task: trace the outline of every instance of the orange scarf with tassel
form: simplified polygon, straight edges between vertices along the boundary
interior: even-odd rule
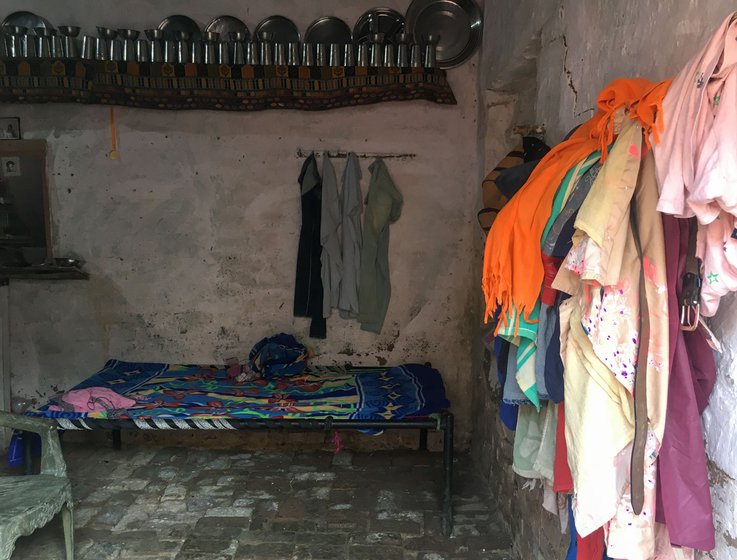
[[[597,101],[598,112],[574,132],[569,139],[556,146],[543,158],[521,190],[505,205],[496,218],[486,240],[482,282],[486,303],[485,319],[492,318],[499,307],[502,320],[523,315],[528,319],[540,294],[544,273],[541,257],[541,236],[551,211],[553,198],[566,173],[579,162],[596,150],[602,150],[602,162],[606,159],[608,147],[614,139],[614,115],[620,109],[625,109],[631,119],[641,122],[647,145],[651,133],[656,144],[663,129],[662,118],[656,123],[670,80],[654,83],[640,78],[615,80],[602,90]]]

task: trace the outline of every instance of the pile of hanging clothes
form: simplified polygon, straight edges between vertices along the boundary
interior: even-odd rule
[[[737,25],[730,14],[708,44],[672,81],[653,83],[643,79],[617,79],[600,92],[596,114],[548,152],[526,157],[533,147],[530,141],[517,157],[523,160],[510,196],[495,198],[497,210],[480,214],[482,226],[490,227],[485,247],[483,279],[487,318],[495,328],[486,341],[495,354],[494,374],[502,384],[501,420],[514,432],[513,469],[518,475],[543,482],[543,507],[561,517],[561,527],[570,527],[571,543],[567,559],[599,560],[603,558],[634,560],[693,558],[696,550],[709,551],[716,545],[701,418],[716,379],[714,353],[720,346],[703,319],[716,313],[720,297],[737,289],[737,87]],[[488,179],[495,184],[509,166],[500,164],[497,175]]]
[[[369,167],[371,175],[365,206],[360,183],[362,176],[358,158],[353,152],[347,155],[340,193],[335,169],[329,155],[325,153],[322,160],[322,175],[318,170],[318,163],[313,153],[304,162],[299,178],[302,216],[297,262],[294,304],[294,316],[311,318],[309,337],[326,338],[327,331],[326,320],[336,308],[343,319],[356,319],[364,330],[377,333],[381,332],[391,296],[389,268],[389,225],[399,220],[404,199],[393,181],[383,159],[377,158]]]

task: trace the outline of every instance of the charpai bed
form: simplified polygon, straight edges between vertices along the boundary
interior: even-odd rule
[[[152,430],[193,429],[221,430],[256,429],[326,430],[345,429],[376,432],[389,429],[420,429],[420,449],[426,449],[428,430],[443,432],[443,462],[442,519],[445,532],[450,533],[452,524],[451,493],[453,453],[453,418],[439,372],[426,365],[410,364],[394,367],[313,367],[297,374],[273,375],[239,385],[229,378],[225,367],[204,365],[175,365],[159,363],[138,363],[109,360],[102,370],[30,414],[55,419],[62,430],[112,430],[114,445],[119,448],[121,430],[134,429]],[[26,456],[30,459],[30,446],[26,445]]]

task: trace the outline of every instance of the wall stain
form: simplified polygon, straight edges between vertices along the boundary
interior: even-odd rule
[[[710,485],[713,487],[717,486],[722,487],[728,485],[734,484],[735,480],[723,470],[712,460],[708,460],[708,470]]]
[[[353,347],[349,344],[345,344],[343,348],[336,353],[340,355],[352,356],[356,353]]]
[[[104,334],[102,342],[106,355],[110,355],[110,332],[113,325],[124,322],[124,314],[123,310],[128,306],[125,298],[119,286],[106,276],[93,274],[88,282],[89,294],[89,299],[92,304],[95,319]],[[140,323],[143,323],[139,316]]]
[[[400,333],[396,333],[392,340],[384,343],[380,343],[376,346],[377,351],[384,351],[391,352],[394,350],[396,342]]]

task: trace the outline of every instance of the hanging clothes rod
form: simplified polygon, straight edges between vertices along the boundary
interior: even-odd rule
[[[390,153],[354,152],[357,157],[363,159],[373,159],[377,158],[406,160],[415,158],[417,154],[411,153]],[[299,148],[296,153],[297,158],[306,158],[313,152],[317,155],[321,155],[326,152],[330,158],[345,159],[350,152],[319,149],[313,150],[306,150]]]

